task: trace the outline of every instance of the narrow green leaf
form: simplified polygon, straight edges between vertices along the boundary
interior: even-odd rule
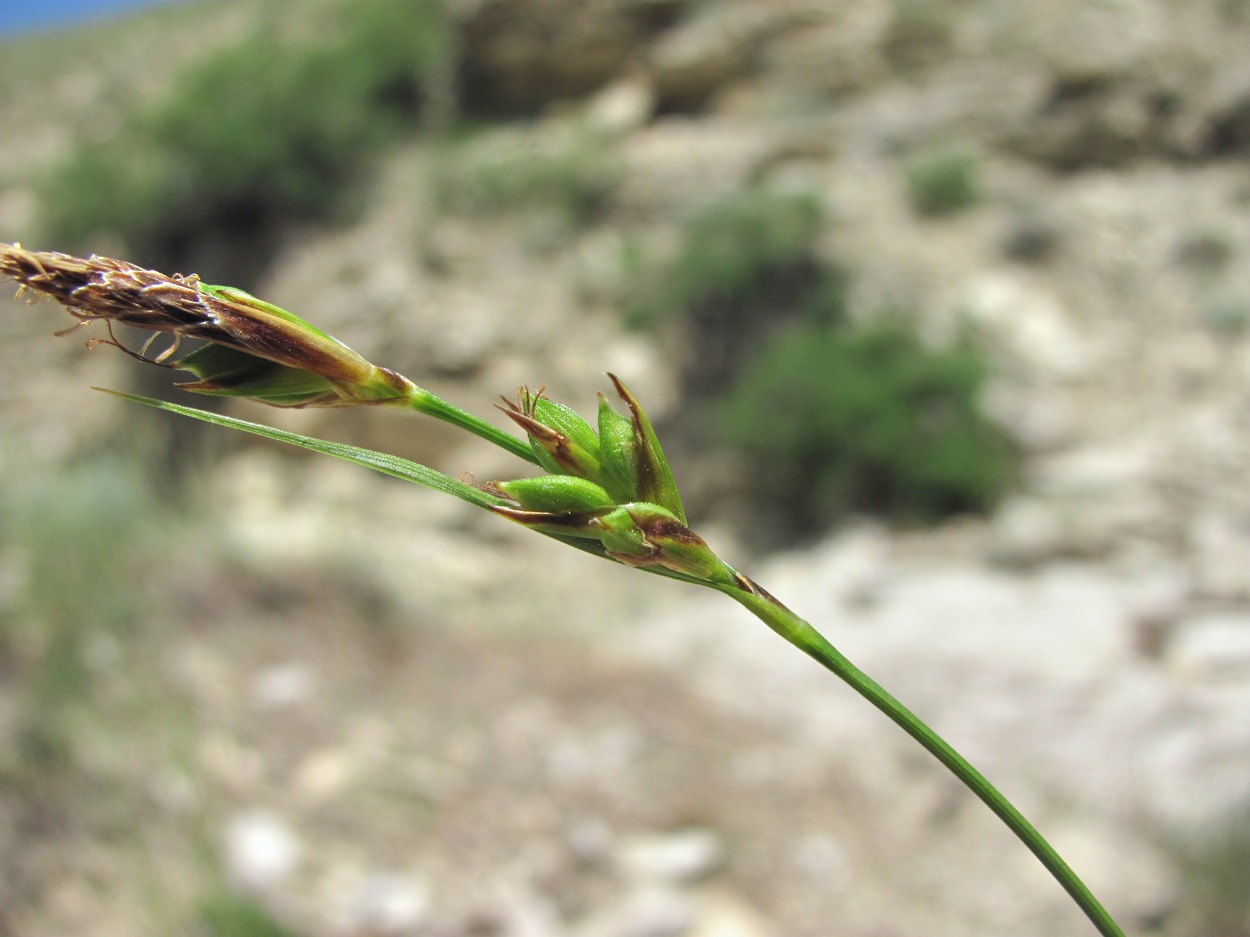
[[[636,489],[640,500],[661,506],[672,512],[684,525],[688,522],[674,476],[661,448],[659,441],[647,416],[632,394],[615,375],[608,373],[608,377],[629,410],[632,418],[637,446],[637,457],[636,468],[637,482]]]
[[[173,403],[96,387],[110,394],[160,409],[213,424],[242,431],[316,452],[322,453],[450,495],[482,508],[506,505],[506,501],[421,464],[382,452],[306,436],[264,425]]]

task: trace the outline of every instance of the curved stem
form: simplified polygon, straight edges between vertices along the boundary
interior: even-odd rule
[[[417,388],[406,400],[411,408],[466,430],[533,464],[538,464],[538,460],[528,442],[509,433],[457,407],[440,397],[422,388]]]
[[[792,612],[764,590],[744,576],[734,583],[715,583],[713,587],[735,599],[790,643],[802,650],[841,679],[894,722],[942,763],[992,810],[1033,853],[1068,893],[1104,937],[1124,937],[1123,931],[1083,882],[1032,824],[976,769],[923,721],[852,663],[809,623]]]

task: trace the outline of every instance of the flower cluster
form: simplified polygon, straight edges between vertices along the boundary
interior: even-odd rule
[[[629,414],[618,413],[601,394],[596,428],[571,409],[525,388],[501,409],[526,432],[527,441],[517,439],[450,405],[392,370],[375,365],[333,337],[287,311],[233,287],[207,285],[194,276],[168,275],[112,258],[29,251],[18,245],[0,245],[0,272],[13,277],[23,289],[58,300],[79,322],[64,333],[96,320],[103,321],[109,334],[90,343],[112,345],[146,362],[188,371],[198,379],[177,386],[201,394],[244,397],[283,407],[338,406],[381,404],[408,406],[463,427],[537,464],[549,474],[481,486],[494,499],[489,508],[501,516],[626,564],[705,583],[741,584],[741,580],[688,526],[680,495],[651,423],[631,393],[615,376],[609,375]],[[138,352],[130,349],[114,336],[114,323],[154,333]],[[177,358],[184,338],[198,340],[198,347]],[[156,352],[153,343],[159,335],[171,336],[170,344]]]
[[[525,431],[538,462],[550,474],[489,484],[483,487],[515,503],[518,507],[492,506],[493,512],[550,535],[598,541],[607,557],[628,565],[662,571],[702,582],[736,583],[740,579],[689,526],[673,475],[650,422],[632,394],[613,374],[608,375],[630,415],[622,415],[600,394],[596,429],[572,409],[548,399],[542,391],[519,390],[516,402],[506,401],[501,409]]]

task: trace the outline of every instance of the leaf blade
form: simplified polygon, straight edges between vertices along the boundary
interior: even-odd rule
[[[303,435],[269,426],[170,402],[103,388],[94,388],[112,395],[215,425],[238,430],[334,457],[453,496],[481,508],[508,504],[504,500],[419,463],[378,451]]]

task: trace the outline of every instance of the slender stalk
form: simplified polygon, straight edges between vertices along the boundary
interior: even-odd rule
[[[412,409],[461,428],[480,437],[533,464],[540,464],[527,440],[515,436],[459,408],[424,388],[414,387],[407,400]]]
[[[894,722],[935,757],[988,806],[1034,854],[1068,893],[1104,937],[1124,937],[1124,932],[1079,877],[1032,824],[978,771],[946,741],[835,648],[820,632],[746,577],[734,583],[716,583],[711,586],[735,599],[781,636],[833,673]]]

